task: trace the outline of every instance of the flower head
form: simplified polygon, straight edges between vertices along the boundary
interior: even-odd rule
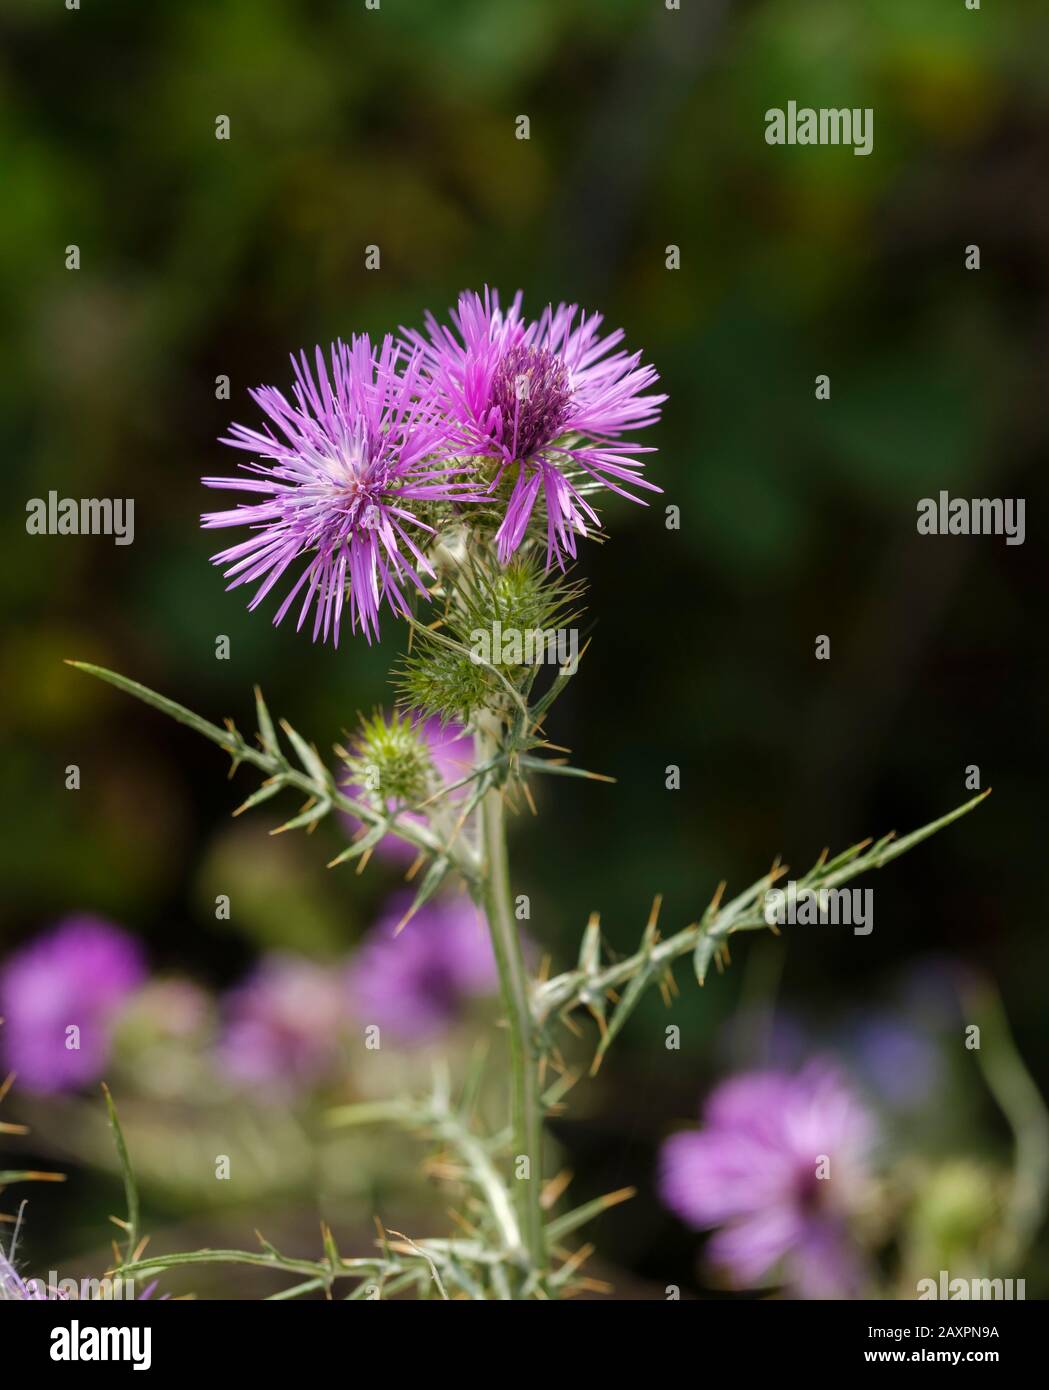
[[[397,930],[411,898],[398,894],[352,959],[346,976],[350,1002],[355,1017],[365,1025],[376,1024],[405,1041],[421,1042],[446,1031],[468,998],[494,993],[498,977],[489,939],[472,905],[464,898],[438,900],[425,904],[398,934]]]
[[[586,495],[604,487],[636,500],[627,487],[660,490],[640,475],[642,448],[620,436],[657,421],[665,396],[645,393],[658,378],[655,369],[619,348],[622,329],[601,337],[602,316],[563,304],[545,309],[537,321],[522,320],[520,291],[504,313],[495,292],[486,289],[483,298],[471,291],[462,295],[452,316],[455,332],[426,314],[427,337],[410,331],[408,341],[422,352],[424,369],[434,392],[434,407],[445,419],[447,456],[489,461],[489,494],[506,478],[509,484],[507,508],[496,537],[502,563],[521,545],[540,492],[546,507],[547,564],[576,555],[575,536],[587,534],[587,523],[599,523]]]
[[[260,430],[234,425],[224,443],[268,461],[243,465],[248,477],[202,479],[206,486],[258,494],[262,500],[202,516],[204,528],[250,526],[251,537],[211,557],[235,587],[260,581],[249,607],[254,610],[296,561],[304,564],[273,618],[278,624],[301,596],[297,630],[313,608],[313,639],[331,637],[337,646],[344,603],[348,602],[352,630],[360,626],[368,641],[379,632],[379,609],[384,600],[395,613],[409,616],[405,589],[427,593],[420,573],[434,574],[419,545],[434,529],[417,514],[418,504],[453,500],[469,485],[453,480],[464,468],[435,465],[431,458],[444,434],[418,396],[420,356],[407,356],[388,334],[376,354],[367,335],[332,345],[329,364],[318,347],[314,375],[304,353],[292,361],[295,379],[292,402],[276,387],[262,387],[249,393],[270,421]]]
[[[330,971],[303,957],[275,952],[265,957],[251,975],[227,995],[224,1003],[225,1023],[218,1050],[220,1066],[235,1082],[283,1091],[317,1082],[329,1071],[337,1055],[338,1039],[345,1015],[337,977]]]
[[[467,776],[472,768],[472,742],[463,725],[434,718],[424,720],[395,714],[388,721],[380,714],[362,722],[361,733],[350,752],[347,762],[348,779],[345,785],[351,796],[392,812],[403,805],[418,802]],[[411,862],[417,852],[410,842],[391,833],[384,836],[376,847],[376,853],[389,860]],[[397,818],[402,822],[418,825],[428,824],[425,814],[402,810]],[[446,804],[459,803],[469,788],[463,787],[447,793]],[[406,783],[405,774],[415,776],[418,759],[418,785]],[[348,815],[347,820],[356,829],[360,822]]]
[[[707,1247],[710,1258],[739,1287],[752,1286],[775,1269],[801,1297],[840,1297],[855,1294],[861,1277],[858,1256],[849,1234],[849,1217],[863,1199],[864,1158],[872,1138],[872,1125],[838,1072],[822,1064],[813,1064],[795,1076],[773,1072],[751,1072],[721,1084],[710,1097],[703,1112],[704,1128],[675,1135],[662,1148],[659,1181],[664,1203],[696,1229],[720,1228]]]
[[[46,1295],[35,1280],[23,1280],[0,1246],[0,1301],[40,1301],[46,1299]]]
[[[0,972],[0,1015],[6,1020],[0,1035],[4,1064],[16,1072],[23,1088],[40,1093],[58,1092],[98,1080],[108,1060],[114,1016],[130,994],[142,983],[146,972],[139,946],[126,932],[107,922],[88,915],[66,919],[51,931],[36,938],[9,959]]]

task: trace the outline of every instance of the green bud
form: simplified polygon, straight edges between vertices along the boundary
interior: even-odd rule
[[[425,799],[433,782],[434,770],[428,747],[419,727],[408,714],[393,713],[388,717],[379,709],[370,717],[362,717],[359,731],[344,761],[353,783],[360,786],[371,799],[382,805],[392,802],[402,805],[413,805]]]

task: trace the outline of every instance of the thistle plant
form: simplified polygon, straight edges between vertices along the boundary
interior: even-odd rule
[[[350,1298],[387,1297],[401,1290],[437,1297],[518,1298],[565,1296],[587,1286],[574,1232],[629,1193],[619,1192],[555,1215],[544,1198],[544,1120],[576,1079],[562,1061],[557,1029],[582,1009],[596,1020],[595,1067],[649,986],[672,992],[675,962],[688,955],[699,985],[728,963],[732,935],[766,928],[763,895],[787,870],[778,864],[728,902],[722,885],[695,921],[663,936],[657,897],[635,954],[616,960],[607,953],[596,913],[584,929],[576,962],[552,978],[532,978],[514,911],[507,841],[507,809],[532,802],[531,783],[540,776],[610,780],[571,765],[547,733],[555,703],[578,673],[578,649],[566,658],[557,637],[583,622],[584,586],[567,571],[582,539],[599,533],[604,495],[657,491],[634,433],[657,422],[666,397],[655,392],[656,370],[622,348],[622,331],[602,335],[602,318],[562,304],[527,320],[519,293],[507,309],[488,291],[463,295],[447,326],[427,315],[424,332],[404,330],[375,347],[365,335],[294,360],[290,396],[272,386],[251,393],[266,422],[232,427],[225,443],[251,456],[234,477],[205,477],[205,486],[248,494],[250,500],[203,517],[203,527],[248,531],[213,557],[233,588],[251,586],[251,608],[273,601],[275,624],[290,615],[316,639],[338,645],[348,632],[373,643],[392,621],[407,626],[406,653],[394,662],[395,709],[368,714],[328,757],[286,721],[276,722],[256,689],[253,737],[230,720],[217,725],[126,677],[84,662],[71,662],[195,730],[262,778],[235,815],[291,791],[299,805],[272,833],[311,828],[326,815],[356,829],[329,867],[365,867],[379,845],[400,842],[413,856],[400,927],[440,894],[465,890],[485,918],[498,974],[509,1058],[510,1094],[505,1127],[481,1133],[474,1114],[478,1077],[452,1078],[439,1067],[431,1093],[341,1108],[330,1116],[333,1126],[394,1123],[439,1146],[442,1175],[468,1191],[468,1232],[425,1241],[381,1226],[375,1253],[344,1258],[326,1227],[318,1259],[287,1258],[275,1249],[142,1255],[130,1237],[119,1272],[136,1276],[196,1262],[248,1262],[299,1276],[284,1297],[351,1287]],[[975,806],[979,797],[911,835],[863,843],[817,863],[801,882],[805,888],[832,888],[888,862]],[[434,755],[434,731],[444,728],[464,751],[457,765]]]

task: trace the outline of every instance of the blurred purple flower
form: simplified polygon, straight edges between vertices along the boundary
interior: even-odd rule
[[[6,1020],[0,1031],[0,1050],[5,1068],[16,1071],[22,1088],[42,1094],[71,1089],[100,1079],[108,1059],[114,1015],[146,976],[145,965],[139,946],[130,935],[110,923],[89,915],[64,919],[54,929],[38,937],[8,959],[0,972],[0,1016]],[[66,1032],[75,1025],[79,1035]]]
[[[624,337],[622,329],[600,336],[601,314],[588,315],[573,304],[545,308],[537,321],[524,322],[519,291],[504,313],[497,293],[486,288],[483,299],[474,292],[463,293],[451,315],[456,333],[426,314],[427,336],[406,330],[410,344],[423,352],[424,368],[432,383],[435,408],[446,418],[448,456],[492,459],[496,466],[493,490],[505,474],[514,486],[497,537],[499,558],[503,564],[520,545],[540,491],[546,506],[548,564],[576,554],[575,537],[600,520],[582,493],[605,487],[638,502],[626,486],[660,491],[640,475],[642,463],[635,455],[653,451],[620,439],[621,434],[655,423],[665,396],[644,393],[659,378],[653,367],[640,365],[640,355],[616,350]]]
[[[339,1034],[345,1020],[338,972],[300,956],[276,952],[264,957],[249,977],[228,993],[224,1001],[225,1025],[218,1046],[219,1065],[237,1083],[268,1088],[280,1093],[317,1082],[330,1070],[337,1056]]]
[[[862,1266],[849,1232],[849,1217],[863,1199],[866,1155],[873,1138],[872,1124],[836,1069],[816,1062],[797,1075],[773,1072],[750,1072],[723,1083],[712,1093],[703,1111],[704,1128],[674,1135],[661,1152],[659,1183],[664,1204],[696,1229],[720,1228],[708,1244],[708,1257],[738,1288],[753,1286],[774,1270],[793,1293],[804,1298],[854,1297],[861,1286]],[[819,1166],[827,1160],[828,1177],[818,1177]]]
[[[473,745],[465,727],[455,722],[444,723],[437,717],[421,721],[419,727],[435,768],[439,785],[451,785],[462,780],[472,769]],[[412,844],[394,834],[387,834],[376,845],[374,853],[392,862],[410,864],[419,852]],[[469,789],[466,785],[433,803],[434,809],[460,802]],[[346,785],[347,794],[370,804],[379,799],[358,785]],[[427,825],[427,817],[421,813],[405,812],[398,819],[410,824]],[[344,813],[344,819],[356,833],[361,827],[360,822],[354,817]],[[388,810],[396,810],[396,803],[390,800]]]
[[[902,1108],[913,1108],[924,1104],[941,1079],[943,1070],[937,1048],[929,1036],[888,1012],[865,1017],[853,1027],[846,1044],[855,1057],[857,1071],[878,1099],[890,1105]]]
[[[315,350],[316,379],[304,353],[292,361],[295,378],[292,404],[276,387],[260,387],[249,394],[279,432],[266,423],[261,431],[235,424],[222,442],[273,462],[243,465],[255,478],[204,477],[206,487],[262,494],[263,500],[201,517],[204,528],[251,527],[250,538],[216,554],[212,562],[224,566],[230,589],[261,580],[248,608],[256,608],[294,562],[310,557],[273,618],[279,624],[306,584],[297,624],[299,630],[314,607],[313,635],[338,644],[343,606],[348,595],[351,629],[361,628],[368,642],[379,633],[379,607],[384,598],[394,612],[409,616],[404,587],[427,593],[419,572],[434,573],[416,542],[434,530],[413,513],[410,503],[454,499],[469,485],[451,479],[467,470],[461,466],[439,468],[429,461],[444,433],[419,398],[419,356],[402,363],[403,348],[387,335],[377,353],[365,334],[331,346],[330,369],[319,347]]]
[[[494,993],[499,982],[488,934],[476,910],[466,897],[443,899],[423,905],[399,934],[394,934],[412,899],[408,894],[397,894],[351,960],[346,977],[352,1012],[362,1025],[376,1024],[405,1041],[421,1042],[440,1034],[451,1025],[469,998]]]

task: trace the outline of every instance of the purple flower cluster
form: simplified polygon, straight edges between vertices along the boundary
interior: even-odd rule
[[[109,1057],[113,1022],[120,1009],[145,978],[145,966],[138,944],[120,928],[88,915],[68,918],[12,956],[0,971],[0,1016],[5,1020],[0,1032],[0,1053],[5,1069],[14,1070],[23,1089],[51,1094],[99,1080]]]
[[[324,1077],[336,1056],[343,1010],[337,979],[320,965],[301,957],[280,952],[267,955],[248,979],[228,993],[225,1002],[226,1020],[218,1051],[221,1069],[234,1082],[251,1086],[264,1086],[279,1091],[313,1083]]]
[[[496,293],[486,290],[483,298],[472,292],[462,295],[452,316],[455,332],[426,314],[427,339],[409,332],[409,341],[422,352],[438,411],[447,423],[447,453],[490,460],[497,466],[489,491],[508,475],[513,484],[505,515],[497,534],[499,559],[504,564],[521,543],[540,494],[545,504],[548,563],[576,555],[575,536],[587,534],[587,522],[598,524],[598,516],[583,494],[597,484],[636,500],[624,485],[660,490],[640,476],[642,448],[620,436],[656,422],[665,395],[644,394],[658,379],[655,369],[617,348],[624,336],[621,328],[601,337],[602,315],[588,315],[575,305],[550,306],[532,323],[522,319],[520,291],[504,314]]]
[[[409,591],[426,595],[424,577],[434,573],[423,549],[436,528],[420,513],[427,504],[493,503],[505,477],[510,491],[496,539],[501,563],[519,547],[541,496],[544,505],[548,565],[576,555],[576,538],[599,520],[586,494],[603,487],[635,499],[629,488],[659,489],[641,477],[641,448],[622,436],[657,421],[665,396],[648,393],[658,374],[621,349],[622,329],[601,336],[602,317],[563,303],[526,323],[519,292],[505,313],[495,292],[465,293],[451,316],[455,331],[426,315],[426,335],[407,330],[398,343],[389,334],[376,350],[366,335],[332,345],[329,359],[317,348],[313,370],[304,354],[293,360],[292,400],[274,386],[250,393],[268,420],[260,430],[235,424],[223,442],[255,456],[244,477],[205,477],[205,486],[257,494],[262,499],[202,516],[204,528],[250,527],[250,537],[212,556],[233,587],[257,583],[250,607],[255,609],[296,562],[304,563],[274,615],[278,624],[298,601],[298,629],[313,611],[312,636],[338,643],[344,605],[368,641],[378,635],[380,606],[407,617]]]
[[[468,898],[446,899],[427,904],[417,912],[399,934],[397,930],[411,899],[405,895],[395,898],[352,960],[346,974],[351,1013],[364,1025],[376,1024],[404,1042],[422,1042],[444,1031],[470,998],[492,994],[497,989],[497,971],[487,931]]]
[[[806,1298],[843,1298],[858,1295],[863,1268],[850,1232],[850,1219],[864,1199],[866,1161],[873,1138],[872,1123],[839,1073],[830,1066],[816,1062],[795,1075],[773,1072],[750,1072],[721,1084],[710,1096],[703,1111],[703,1128],[679,1133],[666,1142],[661,1153],[660,1188],[665,1205],[696,1229],[717,1229],[708,1246],[709,1261],[737,1288],[753,1287],[774,1273],[795,1295]]]
[[[487,933],[467,899],[438,899],[423,906],[400,935],[395,933],[410,900],[399,895],[392,901],[347,964],[334,970],[293,955],[278,952],[265,957],[253,974],[226,996],[218,1056],[221,1070],[232,1082],[280,1096],[331,1077],[339,1057],[339,1045],[349,1029],[377,1024],[405,1044],[427,1041],[448,1029],[470,999],[496,992],[497,974]]]
[[[220,1072],[234,1085],[281,1097],[331,1078],[338,1066],[341,1044],[349,1028],[377,1023],[403,1042],[419,1043],[447,1030],[469,1000],[496,992],[497,975],[487,932],[466,898],[438,899],[423,906],[402,933],[393,939],[408,904],[400,895],[391,902],[349,962],[330,968],[289,952],[266,954],[248,977],[224,995],[214,1058]],[[22,1089],[43,1094],[70,1091],[103,1079],[118,1019],[133,1020],[143,1011],[173,1039],[204,1035],[209,1020],[205,995],[187,981],[146,981],[146,965],[137,943],[124,930],[90,916],[68,918],[15,953],[0,968],[0,1075],[13,1070]]]

